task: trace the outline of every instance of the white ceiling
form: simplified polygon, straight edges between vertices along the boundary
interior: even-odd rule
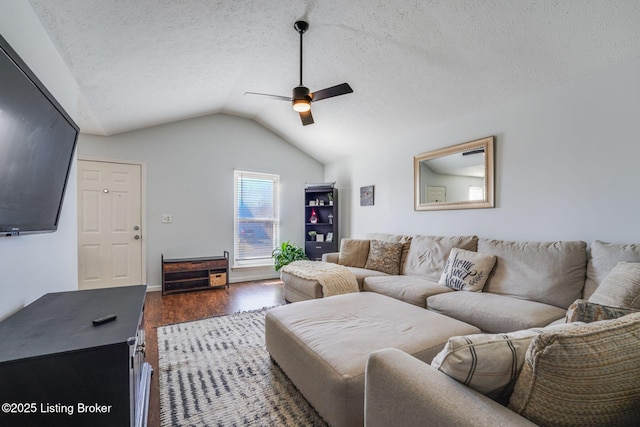
[[[640,1],[634,0],[356,0],[252,0],[28,0],[79,84],[79,123],[84,134],[110,135],[163,123],[214,113],[225,113],[252,118],[321,161],[325,162],[394,141],[403,135],[508,99],[568,80],[614,64],[640,56]],[[311,25],[305,36],[304,83],[313,91],[348,81],[355,93],[316,102],[312,108],[315,124],[304,127],[288,103],[244,94],[247,90],[288,96],[298,83],[299,37],[292,24],[302,18]]]

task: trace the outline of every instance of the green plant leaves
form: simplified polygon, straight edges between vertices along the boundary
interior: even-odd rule
[[[278,271],[283,267],[288,264],[294,261],[299,260],[306,260],[308,259],[303,249],[294,245],[289,242],[291,241],[286,241],[272,251],[272,256],[275,262],[274,261],[275,270]]]

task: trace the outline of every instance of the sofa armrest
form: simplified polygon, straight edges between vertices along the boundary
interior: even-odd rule
[[[326,253],[322,254],[322,261],[331,263],[338,264],[339,256],[340,252],[334,252],[330,253]]]
[[[463,385],[427,364],[397,349],[388,349],[373,352],[369,357],[366,368],[365,391],[365,427],[381,427],[393,425],[416,426],[536,426],[531,422],[489,398]]]

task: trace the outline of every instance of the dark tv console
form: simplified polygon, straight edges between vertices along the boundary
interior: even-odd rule
[[[145,426],[147,419],[151,366],[143,360],[145,347],[143,313],[146,285],[66,292],[47,294],[1,322],[0,329],[0,425],[41,426]]]

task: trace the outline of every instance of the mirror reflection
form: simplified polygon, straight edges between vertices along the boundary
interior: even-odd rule
[[[492,136],[414,156],[414,172],[415,180],[414,184],[415,210],[469,209],[494,207],[493,196],[493,151],[494,137]]]

